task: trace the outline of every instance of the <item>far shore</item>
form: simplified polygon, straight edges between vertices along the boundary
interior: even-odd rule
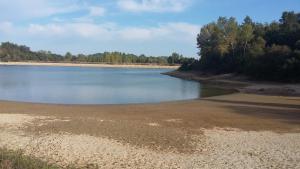
[[[143,68],[162,69],[177,69],[180,67],[177,65],[166,65],[148,64],[117,64],[99,63],[100,64],[94,63],[68,63],[50,62],[0,62],[0,67],[1,65],[8,66],[53,66],[72,67],[94,67],[113,68]]]
[[[265,81],[257,81],[251,80],[244,76],[232,74],[209,75],[201,72],[193,71],[182,71],[174,70],[176,71],[171,71],[163,74],[183,79],[197,81],[202,83],[216,86],[222,88],[229,88],[238,90],[240,92],[244,93],[259,94],[266,95],[289,96],[300,96],[300,83],[284,83]]]

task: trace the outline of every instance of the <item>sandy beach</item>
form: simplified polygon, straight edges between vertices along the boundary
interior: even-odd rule
[[[1,65],[8,66],[55,66],[74,67],[95,67],[114,68],[146,68],[171,69],[178,69],[179,66],[158,65],[152,64],[133,64],[129,65],[121,64],[101,64],[103,63],[97,64],[79,63],[54,63],[32,62],[0,62],[0,67]]]
[[[211,97],[199,100],[193,100],[152,104],[112,105],[59,105],[24,103],[0,101],[0,146],[15,150],[21,149],[28,155],[33,156],[64,167],[71,164],[84,167],[91,165],[103,168],[180,168],[188,169],[193,168],[300,168],[300,97],[268,96],[253,94],[238,93],[234,94]]]

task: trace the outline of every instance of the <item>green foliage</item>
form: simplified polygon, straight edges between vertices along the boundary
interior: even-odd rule
[[[181,55],[177,53],[172,53],[172,55],[168,57],[167,61],[168,63],[173,65],[176,64],[182,64],[183,60],[184,62],[184,57]]]
[[[197,44],[199,49],[200,61],[195,61],[190,65],[185,64],[183,69],[209,71],[213,73],[242,73],[250,76],[267,80],[286,81],[300,81],[300,13],[288,12],[284,12],[279,22],[273,22],[269,24],[254,23],[248,15],[245,19],[243,23],[239,25],[234,18],[230,18],[220,17],[217,22],[213,22],[203,26],[197,37]]]
[[[59,167],[52,165],[47,164],[47,163],[35,158],[33,158],[26,156],[21,152],[20,151],[16,152],[17,151],[12,151],[4,149],[0,149],[0,168],[7,169],[59,169]]]
[[[37,158],[26,155],[21,151],[14,151],[6,149],[0,148],[0,169],[63,169],[61,168],[68,169],[97,169],[101,168],[98,165],[94,164],[87,164],[84,166],[80,166],[80,167],[74,164],[70,164],[66,166],[62,167],[58,166],[54,164],[50,164]]]
[[[249,47],[249,43],[254,37],[253,31],[254,33],[253,26],[251,24],[245,23],[240,27],[239,32],[238,40],[240,43],[241,47],[243,50],[243,56],[247,55],[246,54],[246,51]]]
[[[295,49],[300,50],[300,40],[298,40],[295,44]]]
[[[183,60],[181,65],[179,69],[179,70],[184,71],[192,70],[196,69],[196,65],[198,64],[195,64],[199,62],[193,58],[187,58]]]
[[[64,60],[70,62],[71,61],[73,56],[72,55],[70,52],[67,52],[65,55],[65,56]]]
[[[35,52],[31,51],[29,47],[24,46],[20,46],[9,42],[4,42],[0,47],[0,61],[8,62],[9,61],[26,61],[49,62],[64,62],[87,63],[98,63],[121,64],[149,64],[170,65],[181,64],[190,59],[184,57],[180,54],[174,53],[170,56],[162,56],[158,57],[141,55],[139,56],[132,54],[127,54],[119,52],[110,52],[98,53],[90,55],[79,54],[77,55],[73,55],[68,51],[64,56],[56,54],[54,54],[49,51],[41,51]]]

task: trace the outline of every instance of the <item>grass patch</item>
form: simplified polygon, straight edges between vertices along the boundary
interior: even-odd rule
[[[60,169],[63,167],[60,167],[54,164],[50,164],[37,158],[32,157],[25,155],[24,154],[22,151],[14,151],[6,149],[0,148],[0,169]],[[99,166],[91,164],[89,164],[83,167],[75,167],[74,165],[70,165],[66,167],[63,168],[66,169],[99,169]]]
[[[22,151],[13,151],[5,149],[1,149],[0,147],[0,169],[59,169],[60,167],[53,165],[51,165],[43,161],[36,158],[31,157],[24,155]]]

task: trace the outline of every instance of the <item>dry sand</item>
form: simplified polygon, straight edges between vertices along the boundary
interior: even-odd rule
[[[158,68],[173,69],[177,69],[180,67],[178,66],[159,65],[151,64],[101,64],[103,63],[97,64],[78,63],[54,63],[32,62],[0,62],[0,67],[1,65],[12,66],[55,66],[74,67],[95,67],[114,68]]]
[[[221,168],[300,168],[300,97],[267,96],[248,94],[233,94],[231,95],[218,96],[200,100],[184,101],[154,104],[120,105],[54,105],[8,102],[4,101],[0,102],[0,146],[12,149],[22,149],[27,154],[64,166],[71,164],[79,166],[85,166],[89,164],[97,165],[101,168]]]

